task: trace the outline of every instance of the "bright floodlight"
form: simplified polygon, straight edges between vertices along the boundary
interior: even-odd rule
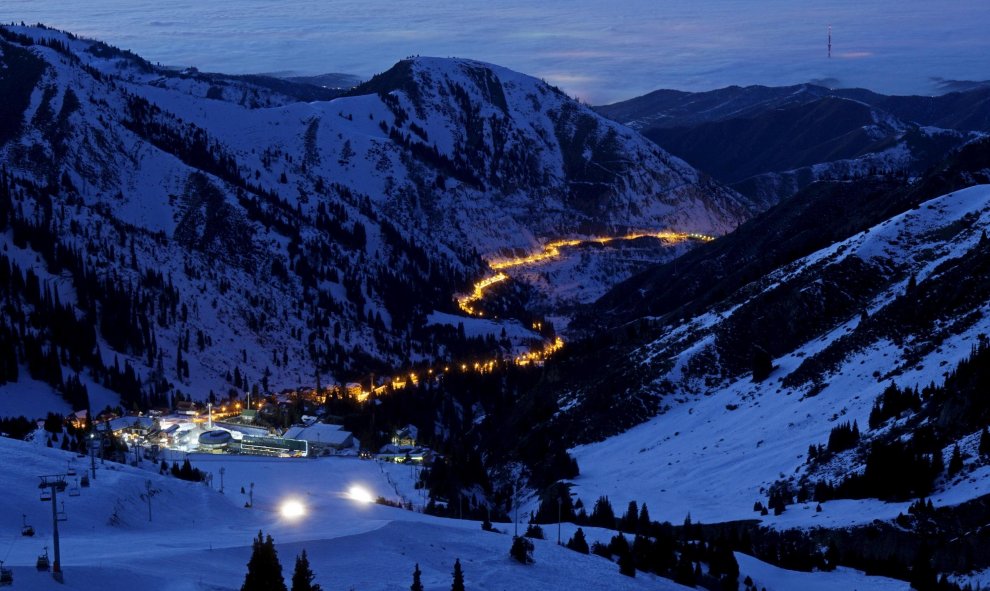
[[[355,485],[350,488],[347,495],[353,500],[364,503],[370,503],[374,502],[374,498],[370,492],[362,487]]]
[[[305,514],[305,506],[299,501],[294,499],[285,501],[281,506],[280,510],[282,517],[289,519],[297,519],[301,517]]]

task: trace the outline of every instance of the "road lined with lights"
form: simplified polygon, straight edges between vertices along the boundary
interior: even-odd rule
[[[697,233],[666,231],[656,232],[635,232],[617,236],[603,236],[587,238],[555,240],[544,245],[539,249],[525,256],[490,260],[488,265],[494,273],[481,279],[473,285],[471,293],[457,297],[457,303],[461,310],[470,316],[483,317],[484,313],[476,309],[475,304],[483,299],[487,290],[510,279],[506,270],[524,266],[534,265],[563,257],[562,249],[577,247],[588,244],[606,245],[613,242],[630,241],[645,238],[650,238],[675,244],[688,240],[707,242],[714,240],[714,236]],[[514,358],[514,362],[519,365],[527,365],[531,363],[538,363],[563,348],[564,342],[559,336],[539,350],[533,350]]]
[[[675,244],[688,240],[707,242],[714,240],[713,236],[695,233],[661,231],[631,233],[618,236],[603,236],[579,239],[558,240],[548,243],[533,253],[519,257],[489,260],[489,266],[494,273],[473,284],[472,292],[457,298],[458,306],[467,314],[476,317],[483,317],[483,313],[475,309],[475,304],[483,299],[487,290],[512,278],[505,270],[528,265],[532,265],[563,257],[562,249],[594,243],[604,245],[614,242],[650,238]],[[560,337],[555,335],[551,340],[544,342],[542,346],[517,355],[510,359],[498,357],[488,360],[473,360],[469,362],[454,362],[442,367],[420,367],[418,371],[406,371],[392,377],[389,385],[394,391],[417,385],[422,377],[433,379],[451,371],[489,373],[506,363],[513,363],[519,366],[538,365],[563,348],[566,342]],[[384,393],[386,385],[373,387],[369,390],[362,389],[354,395],[360,403],[366,401],[371,395]],[[531,327],[535,331],[540,331],[543,325],[538,322]]]
[[[458,297],[456,302],[462,311],[473,316],[482,317],[483,313],[477,310],[474,305],[485,297],[485,291],[511,278],[504,270],[531,265],[557,259],[563,256],[561,250],[565,248],[576,247],[592,243],[604,245],[614,242],[635,240],[643,238],[651,238],[676,244],[688,240],[707,242],[714,240],[713,236],[695,233],[660,231],[658,232],[638,232],[615,236],[605,236],[577,239],[568,239],[553,241],[544,245],[541,249],[525,256],[505,259],[497,259],[489,261],[489,266],[495,273],[484,278],[474,284],[471,293]]]

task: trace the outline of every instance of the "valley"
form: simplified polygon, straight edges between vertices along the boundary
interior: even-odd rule
[[[235,75],[165,67],[133,52],[45,25],[0,24],[0,472],[0,580],[25,589],[51,589],[52,572],[33,566],[60,529],[66,589],[230,591],[305,591],[344,589],[439,591],[529,589],[883,590],[970,591],[990,586],[990,130],[990,92],[984,82],[955,81],[938,96],[895,96],[821,81],[779,87],[733,86],[695,92],[666,89],[596,108],[547,81],[553,77],[462,57],[422,57],[416,50],[369,78]]]

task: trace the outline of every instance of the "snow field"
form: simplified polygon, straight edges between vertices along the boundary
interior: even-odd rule
[[[193,465],[214,475],[213,487],[159,476],[148,461],[140,468],[109,463],[98,465],[96,481],[78,497],[64,497],[68,520],[59,524],[67,591],[112,591],[133,589],[135,584],[148,591],[236,591],[242,583],[253,537],[261,530],[274,537],[285,577],[290,577],[295,557],[305,548],[318,582],[326,589],[359,589],[363,591],[400,591],[408,588],[414,564],[420,564],[426,591],[447,591],[454,559],[460,558],[469,590],[524,591],[595,589],[676,591],[687,588],[643,572],[632,578],[621,576],[615,563],[593,555],[585,556],[556,545],[556,525],[544,525],[545,540],[535,540],[534,565],[522,566],[508,558],[513,524],[494,523],[502,533],[482,532],[479,522],[443,519],[380,505],[357,503],[346,494],[351,485],[360,484],[374,494],[393,498],[390,480],[402,489],[412,486],[413,472],[407,467],[350,458],[280,459],[240,456],[210,456],[190,455]],[[16,588],[29,591],[53,589],[50,575],[34,570],[34,560],[44,545],[51,547],[50,508],[38,500],[37,475],[64,472],[67,460],[81,474],[88,460],[63,451],[0,437],[0,469],[4,474],[5,491],[0,514],[0,555],[14,570]],[[907,589],[907,584],[840,569],[837,573],[794,573],[736,554],[743,572],[771,591],[808,587],[809,591],[832,589]],[[299,499],[307,509],[300,519],[283,518],[277,508],[286,499]],[[588,541],[607,542],[615,532],[584,527]],[[245,509],[239,487],[254,482],[254,509]],[[141,496],[149,479],[154,490],[152,523],[147,521],[147,503]],[[20,537],[21,513],[25,513],[38,532],[33,538]],[[578,528],[565,522],[560,535],[565,543]],[[218,493],[220,467],[225,469],[225,494]],[[108,524],[112,514],[118,514],[117,526]]]
[[[884,341],[849,356],[826,380],[824,389],[815,396],[805,396],[807,387],[785,388],[779,382],[784,376],[858,324],[858,316],[773,362],[776,368],[768,380],[755,385],[747,375],[728,383],[666,399],[670,408],[645,423],[602,442],[580,446],[572,450],[582,472],[572,489],[590,508],[599,495],[608,495],[616,511],[623,512],[628,501],[647,502],[652,518],[680,523],[689,512],[693,520],[706,522],[760,518],[752,509],[755,501],[767,502],[765,487],[777,480],[801,473],[809,444],[826,444],[831,429],[840,422],[855,421],[864,429],[874,400],[891,380],[876,378],[898,368],[895,382],[902,386],[926,385],[931,381],[942,382],[943,374],[967,356],[980,333],[990,333],[990,320],[985,316],[960,334],[949,337],[920,362],[905,368],[902,348]],[[962,255],[979,241],[980,229],[990,224],[990,186],[977,186],[939,197],[873,228],[809,256],[770,275],[769,285],[814,264],[830,264],[848,256],[883,257],[918,274],[920,282],[942,262]],[[763,518],[764,523],[782,527],[841,526],[897,517],[909,504],[842,500],[823,503],[824,511],[816,514],[814,504],[793,506],[780,516]],[[932,498],[936,505],[957,504],[989,492],[982,469],[944,485]],[[924,237],[968,218],[967,228],[944,242],[928,241]],[[874,310],[893,298],[904,286],[898,284],[877,296]],[[714,320],[710,313],[693,321],[699,325]],[[699,344],[677,358],[681,364]],[[835,477],[851,468],[838,464]]]

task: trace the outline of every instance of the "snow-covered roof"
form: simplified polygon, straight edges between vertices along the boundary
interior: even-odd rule
[[[137,416],[128,416],[124,417],[121,417],[110,420],[110,428],[112,431],[116,431],[132,427],[138,427],[151,428],[154,422],[151,417]]]
[[[247,425],[237,423],[219,422],[214,422],[214,427],[239,433],[250,436],[264,436],[268,434],[268,429],[263,427]]]
[[[301,439],[312,443],[330,445],[342,445],[346,443],[351,436],[351,433],[342,429],[341,425],[334,425],[323,423],[315,423],[309,426],[301,425],[295,425],[291,427],[285,432],[284,437],[292,439]]]
[[[396,431],[395,434],[398,437],[408,437],[414,439],[418,439],[418,428],[411,424],[410,424]]]

